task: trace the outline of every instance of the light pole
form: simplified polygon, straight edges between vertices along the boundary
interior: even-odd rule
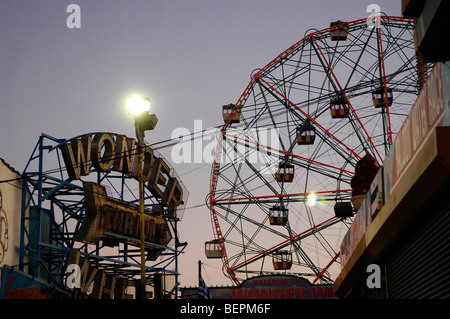
[[[139,205],[140,223],[141,273],[141,299],[145,299],[145,275],[146,271],[145,262],[145,232],[144,197],[143,168],[142,169],[143,161],[143,150],[145,131],[154,129],[158,120],[155,114],[149,114],[151,103],[150,99],[134,96],[128,99],[126,104],[129,114],[133,116],[135,120],[135,128],[138,145],[138,170],[139,192]]]

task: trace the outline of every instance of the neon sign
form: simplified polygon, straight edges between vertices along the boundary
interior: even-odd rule
[[[86,204],[86,216],[76,236],[76,240],[91,244],[97,244],[101,238],[119,239],[126,240],[130,245],[140,246],[140,227],[139,212],[138,208],[113,198],[109,198],[104,187],[92,182],[83,182]],[[154,253],[149,259],[155,260],[162,249],[161,247],[166,246],[172,238],[168,225],[161,213],[156,210],[152,212],[145,212],[144,220],[145,226],[145,243],[146,249],[153,249]]]
[[[77,180],[84,176],[89,175],[92,167],[99,172],[106,172],[110,170],[116,171],[131,176],[137,180],[139,168],[136,141],[123,135],[107,133],[96,133],[94,134],[87,134],[64,143],[59,146],[64,160],[68,175],[71,180]],[[143,151],[143,163],[142,167],[143,177],[146,187],[156,198],[161,199],[161,204],[168,208],[169,215],[175,218],[177,208],[183,201],[183,190],[178,180],[174,177],[170,176],[170,169],[164,159],[156,157],[152,149],[145,145]]]

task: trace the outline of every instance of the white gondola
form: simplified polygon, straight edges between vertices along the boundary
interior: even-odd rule
[[[208,259],[213,259],[222,258],[222,254],[219,242],[218,240],[213,240],[205,242],[205,254]]]

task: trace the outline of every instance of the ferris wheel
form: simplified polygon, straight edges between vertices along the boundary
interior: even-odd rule
[[[387,152],[418,94],[425,75],[424,64],[416,57],[413,37],[415,21],[398,17],[380,16],[374,21],[362,19],[349,22],[335,21],[325,30],[311,30],[299,41],[284,51],[266,66],[253,72],[250,82],[236,103],[222,106],[224,124],[220,132],[211,175],[210,192],[206,199],[211,212],[214,238],[204,244],[207,258],[221,258],[224,272],[235,284],[253,276],[277,273],[286,273],[304,277],[314,282],[332,283],[340,272],[339,257],[340,244],[351,223],[356,210],[351,202],[352,192],[351,182],[358,162],[367,155],[381,167]]]

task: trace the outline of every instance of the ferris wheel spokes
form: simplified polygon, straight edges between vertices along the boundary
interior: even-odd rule
[[[413,41],[414,20],[382,16],[378,28],[368,28],[365,19],[356,20],[326,29],[312,32],[283,52],[268,64],[251,75],[251,80],[232,109],[221,130],[211,174],[211,189],[208,200],[214,224],[213,228],[221,249],[225,272],[234,282],[239,283],[237,276],[280,272],[313,277],[315,281],[332,282],[339,262],[340,239],[347,230],[353,214],[351,183],[357,163],[369,153],[381,164],[393,138],[417,93]],[[277,130],[277,146],[261,139],[261,130]],[[330,32],[349,27],[345,40],[332,41]],[[232,113],[240,115],[239,123],[232,120]],[[269,257],[273,258],[272,267],[266,262]],[[313,199],[313,193],[318,198],[313,206]]]

